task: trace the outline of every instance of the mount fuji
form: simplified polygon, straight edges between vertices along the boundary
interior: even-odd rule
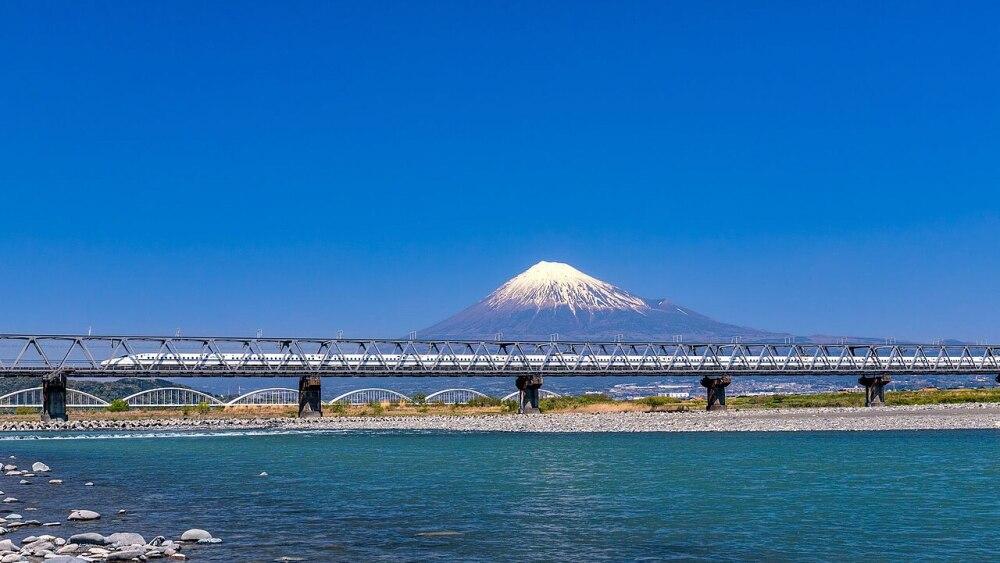
[[[503,284],[484,299],[449,318],[418,332],[420,338],[491,339],[502,333],[503,338],[539,340],[547,340],[556,333],[560,339],[587,340],[611,340],[621,334],[626,340],[669,341],[679,337],[686,341],[728,341],[737,337],[744,341],[781,341],[791,335],[723,323],[665,299],[649,299],[636,296],[623,289],[588,275],[567,264],[541,261]]]

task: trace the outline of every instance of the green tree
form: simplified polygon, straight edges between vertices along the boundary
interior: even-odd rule
[[[124,412],[129,410],[129,406],[125,400],[118,398],[120,399],[115,399],[105,408],[109,412]]]

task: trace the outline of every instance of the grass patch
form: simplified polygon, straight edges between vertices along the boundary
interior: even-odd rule
[[[637,403],[646,405],[652,407],[658,407],[670,405],[675,405],[686,404],[690,400],[671,397],[661,396],[652,396],[641,398],[635,401]]]
[[[727,398],[726,403],[729,408],[761,408],[765,409],[782,408],[848,407],[859,407],[864,405],[864,394],[860,392],[830,392],[824,393],[793,395],[772,395],[732,396]],[[698,402],[705,403],[704,399]]]
[[[806,408],[829,407],[860,407],[864,405],[864,394],[861,390],[823,393],[807,394],[736,396],[727,398],[727,406],[734,408]],[[905,391],[894,391],[887,389],[885,393],[885,403],[890,406],[975,403],[1000,403],[1000,388],[964,389],[928,389]]]
[[[610,397],[604,394],[587,394],[583,395],[542,398],[539,402],[540,411],[552,411],[573,410],[592,405],[615,403],[616,401]]]
[[[981,402],[986,403],[995,403],[1000,402],[1000,388],[984,388],[980,389],[925,389],[913,391],[886,391],[886,403],[892,405],[956,404]]]
[[[501,399],[493,397],[486,397],[474,396],[468,401],[467,406],[472,407],[494,407],[501,406],[502,402]]]

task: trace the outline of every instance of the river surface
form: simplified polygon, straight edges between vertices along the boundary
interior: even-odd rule
[[[6,536],[17,540],[30,533],[135,532],[176,537],[188,527],[206,528],[225,543],[187,550],[193,561],[272,561],[285,556],[311,561],[428,560],[626,560],[649,559],[817,560],[873,559],[880,560],[996,560],[1000,554],[1000,431],[840,433],[544,434],[373,432],[167,434],[153,437],[118,434],[7,435],[0,437],[0,455],[24,467],[37,460],[47,462],[64,485],[18,484],[19,477],[0,477],[3,490],[23,502],[2,507],[42,521],[63,520],[60,528],[23,530]],[[65,523],[68,508],[96,509],[105,517],[94,523]]]

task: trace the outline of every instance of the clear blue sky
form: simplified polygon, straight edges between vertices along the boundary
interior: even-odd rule
[[[392,335],[422,328],[469,304],[539,259],[564,261],[646,297],[666,297],[723,320],[796,333],[1000,340],[1000,203],[1000,50],[997,3],[869,2],[430,3],[426,2],[24,2],[0,6],[0,331],[55,331],[229,333]]]

